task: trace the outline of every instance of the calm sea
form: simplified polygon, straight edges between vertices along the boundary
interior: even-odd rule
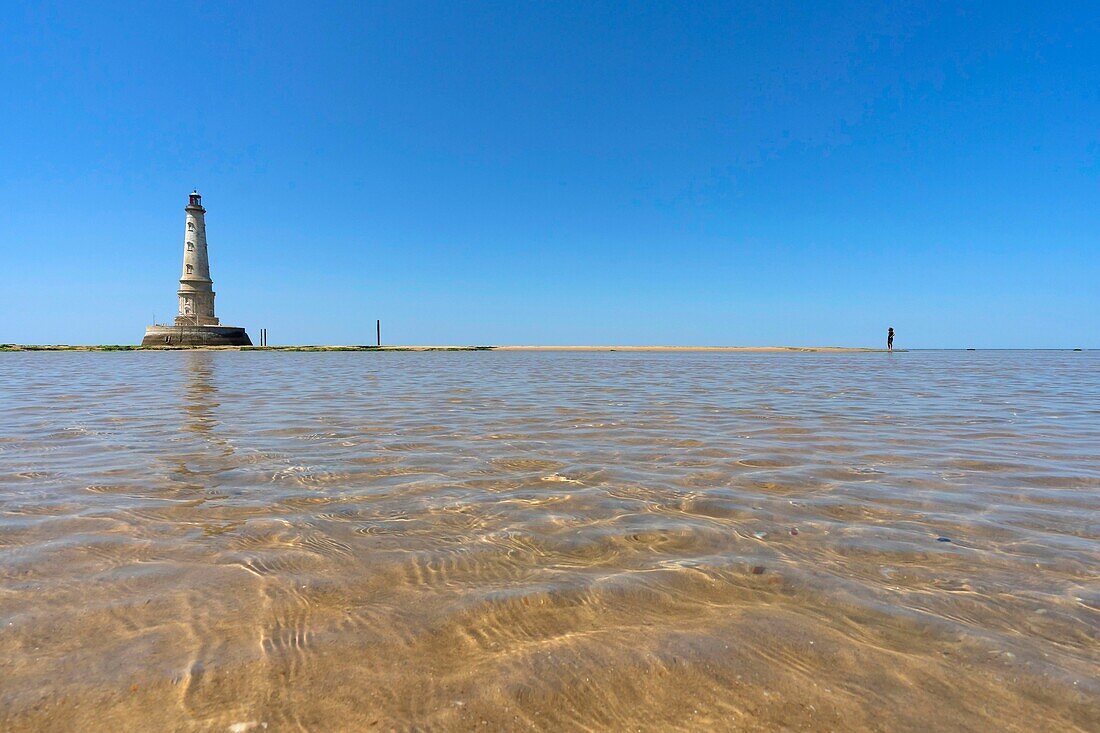
[[[1004,351],[873,354],[417,353],[0,353],[0,725],[1,730],[674,730],[1100,731],[1100,353]]]

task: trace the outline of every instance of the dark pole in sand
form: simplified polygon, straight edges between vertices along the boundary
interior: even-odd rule
[[[379,347],[381,346],[380,323],[380,318],[376,322],[376,330],[377,346]]]

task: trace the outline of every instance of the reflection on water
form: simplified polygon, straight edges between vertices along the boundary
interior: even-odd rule
[[[1100,360],[1094,353],[1046,352],[864,354],[242,353],[59,353],[0,354],[0,730],[349,730],[402,728],[592,730],[1100,730],[1097,490],[1100,486]]]
[[[211,352],[188,352],[183,355],[186,360],[186,378],[180,385],[179,403],[185,414],[184,429],[200,434],[209,434],[217,424],[213,415],[218,406],[217,389],[214,383],[215,354]]]

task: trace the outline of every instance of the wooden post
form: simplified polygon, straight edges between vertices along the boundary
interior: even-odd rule
[[[376,322],[376,330],[377,346],[380,347],[381,343],[380,318]]]

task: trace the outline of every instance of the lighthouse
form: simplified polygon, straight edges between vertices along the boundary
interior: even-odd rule
[[[184,240],[183,266],[178,293],[179,303],[175,324],[180,326],[199,325],[218,325],[220,321],[215,317],[214,304],[214,296],[210,274],[205,225],[205,210],[201,203],[201,196],[196,190],[189,195],[189,201],[186,209],[186,228]]]
[[[142,346],[193,346],[212,345],[231,346],[252,345],[244,328],[221,325],[215,314],[215,295],[210,270],[205,219],[206,210],[202,204],[201,196],[196,190],[189,194],[185,222],[183,260],[178,292],[178,310],[173,325],[154,325],[147,327]]]

